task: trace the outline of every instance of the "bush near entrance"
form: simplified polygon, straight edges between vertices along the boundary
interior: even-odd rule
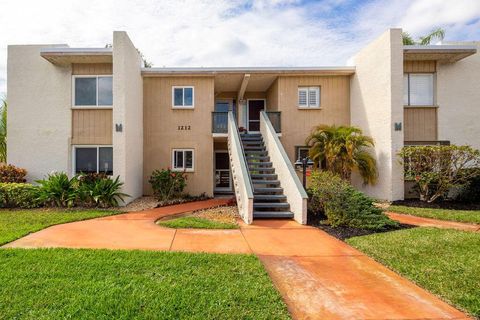
[[[389,218],[378,208],[373,205],[373,200],[352,187],[349,183],[333,173],[326,171],[313,171],[311,177],[311,186],[308,191],[309,195],[309,213],[322,216],[326,218],[328,224],[334,227],[350,227],[369,230],[377,230],[379,231],[395,227],[399,224]]]

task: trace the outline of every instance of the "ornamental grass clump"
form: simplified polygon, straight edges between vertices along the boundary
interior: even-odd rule
[[[373,200],[354,188],[347,182],[334,173],[327,171],[314,171],[311,176],[311,186],[308,191],[309,195],[309,214],[316,215],[326,219],[326,222],[333,227],[350,227],[369,230],[386,230],[399,226],[396,222],[387,217],[382,210],[374,206]]]

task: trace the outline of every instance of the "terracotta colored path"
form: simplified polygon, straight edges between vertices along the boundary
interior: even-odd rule
[[[51,247],[127,249],[171,250],[197,252],[240,253],[255,253],[263,263],[287,304],[294,319],[467,319],[466,315],[462,313],[358,251],[318,229],[300,225],[292,221],[260,220],[251,225],[240,224],[240,230],[175,230],[162,228],[154,224],[155,220],[164,216],[224,204],[226,200],[210,200],[206,201],[173,206],[135,213],[131,213],[54,226],[25,237],[4,246],[28,248]]]
[[[459,230],[466,231],[480,232],[480,225],[458,222],[441,220],[416,216],[391,212],[388,212],[387,215],[392,219],[402,223],[420,226],[425,227],[431,227],[451,229],[455,229]]]

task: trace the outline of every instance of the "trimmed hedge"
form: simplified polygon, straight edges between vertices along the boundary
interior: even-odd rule
[[[40,203],[37,198],[38,187],[25,183],[0,183],[0,208],[32,208],[40,206]]]
[[[336,227],[350,227],[371,230],[386,230],[398,226],[398,223],[392,220],[385,215],[382,210],[373,205],[373,200],[364,194],[352,187],[349,183],[333,173],[325,171],[314,171],[311,177],[311,186],[308,191],[309,195],[309,214],[319,215],[324,217],[331,226]]]

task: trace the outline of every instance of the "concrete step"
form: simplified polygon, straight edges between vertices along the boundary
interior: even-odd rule
[[[268,152],[264,150],[245,150],[245,154],[247,157],[252,156],[267,156],[268,154]]]
[[[254,211],[253,213],[253,217],[256,218],[274,218],[272,219],[279,218],[293,218],[294,216],[294,214],[292,212],[288,211]]]
[[[254,196],[254,201],[260,200],[261,201],[284,201],[288,198],[285,195],[281,194],[257,194],[255,195]]]
[[[266,147],[260,146],[244,145],[244,150],[247,151],[266,151],[265,148]]]
[[[254,179],[277,179],[277,174],[263,173],[259,174],[251,174],[251,178]]]
[[[279,187],[254,187],[254,197],[255,195],[274,194],[283,194],[283,188]]]
[[[275,168],[271,167],[259,167],[251,168],[250,166],[249,170],[251,174],[266,173],[273,173],[275,172]]]
[[[273,185],[278,186],[280,185],[280,181],[276,180],[268,180],[262,179],[260,180],[252,179],[252,184],[257,185]]]
[[[248,161],[248,158],[247,160],[249,168],[269,167],[272,167],[272,162],[264,162],[252,161]]]
[[[285,202],[269,202],[261,203],[263,202],[256,203],[254,202],[253,204],[253,208],[256,209],[289,209],[290,207],[289,203]]]
[[[252,156],[248,155],[246,156],[247,162],[251,163],[249,162],[252,162],[249,160],[262,160],[269,161],[270,159],[270,157],[268,156],[260,156],[254,155]]]

